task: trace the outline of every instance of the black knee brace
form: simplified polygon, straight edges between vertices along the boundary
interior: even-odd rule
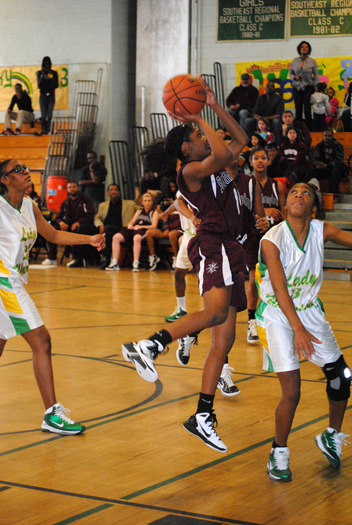
[[[351,372],[346,363],[342,354],[337,361],[324,365],[323,371],[327,379],[327,385],[326,389],[329,399],[334,401],[338,401],[347,400],[350,396]]]

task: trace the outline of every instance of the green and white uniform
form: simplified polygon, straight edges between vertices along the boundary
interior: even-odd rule
[[[312,220],[303,247],[299,246],[287,220],[270,229],[261,240],[268,240],[277,246],[280,254],[280,260],[286,276],[288,292],[293,302],[297,314],[306,330],[316,337],[322,344],[313,343],[316,353],[312,355],[311,361],[321,367],[328,363],[334,362],[340,357],[341,353],[329,324],[326,320],[323,306],[318,297],[323,278],[324,244],[323,232],[325,223],[317,220]],[[261,260],[261,244],[259,254],[259,262],[256,268],[256,281],[261,301],[256,311],[258,334],[264,349],[264,369],[277,372],[291,371],[299,368],[299,358],[294,353],[293,329],[279,306],[274,293],[266,265]]]
[[[183,235],[180,247],[177,255],[176,262],[175,266],[178,268],[191,270],[193,267],[188,257],[188,253],[187,249],[190,239],[196,235],[196,229],[191,220],[186,217],[180,213],[180,217],[181,227],[183,231]],[[176,194],[177,199],[182,195],[179,190]]]
[[[32,201],[28,198],[24,198],[19,211],[15,209],[1,194],[0,199],[0,338],[6,340],[16,335],[27,332],[44,324],[32,300],[23,286],[27,281],[27,277],[29,266],[29,253],[36,239],[37,233]]]

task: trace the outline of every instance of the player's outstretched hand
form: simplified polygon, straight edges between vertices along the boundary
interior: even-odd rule
[[[95,247],[96,247],[98,251],[100,251],[105,248],[106,243],[105,240],[105,233],[101,234],[98,234],[91,236],[90,244]]]
[[[199,74],[198,79],[202,84],[206,92],[207,96],[207,102],[206,100],[207,105],[211,106],[217,104],[218,102],[217,100],[214,92],[210,87],[205,81],[201,75],[200,76]]]
[[[177,114],[174,113],[169,111],[167,112],[170,117],[175,120],[179,121],[184,124],[186,124],[194,122],[198,122],[201,117],[197,115],[186,114],[177,109]]]
[[[312,355],[316,353],[312,342],[319,344],[323,343],[304,328],[300,328],[294,332],[294,339],[295,355],[301,359],[311,359]]]

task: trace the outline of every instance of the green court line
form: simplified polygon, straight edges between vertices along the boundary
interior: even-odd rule
[[[184,510],[164,507],[153,505],[134,502],[123,501],[120,499],[115,499],[103,497],[52,489],[13,482],[0,480],[0,483],[8,484],[7,488],[14,487],[46,493],[71,497],[94,501],[111,503],[112,505],[120,505],[127,507],[157,511],[166,514],[204,519],[211,519],[212,521],[216,521],[222,524],[247,525],[261,525],[257,523],[240,520],[229,518],[224,518],[217,516],[202,514]]]
[[[192,394],[160,403],[147,407],[130,412],[108,419],[99,422],[92,425],[87,425],[86,428],[88,430],[110,423],[151,410],[157,408],[180,401],[182,401],[199,395],[199,392],[197,392]],[[41,445],[55,440],[60,439],[67,437],[62,435],[55,435],[50,438],[29,444],[2,452],[0,452],[0,457],[8,455]],[[236,383],[240,383],[248,380],[257,378],[264,377],[265,373],[258,375],[251,375],[242,379],[236,380]],[[267,376],[273,379],[277,376]],[[319,383],[320,382],[315,380],[311,382]],[[77,435],[76,439],[79,439]]]
[[[53,525],[67,525],[74,522],[91,515],[97,513],[106,509],[115,506],[111,504],[105,504],[81,513],[64,520],[59,522],[54,523]]]
[[[140,490],[120,498],[127,501],[153,491],[157,489],[176,482],[218,465],[245,454],[272,442],[273,440],[273,436],[255,444],[223,457],[186,472]],[[291,429],[291,434],[309,426],[328,418],[328,414],[316,418],[309,422],[307,422]],[[352,405],[346,409],[352,409]]]

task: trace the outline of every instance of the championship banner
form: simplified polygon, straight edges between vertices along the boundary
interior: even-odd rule
[[[317,36],[321,37],[332,36],[344,36],[352,34],[352,0],[290,0],[290,37],[301,36],[307,38],[311,36]]]
[[[39,99],[40,93],[37,84],[36,72],[40,70],[42,66],[25,66],[23,67],[4,67],[0,68],[0,111],[6,111],[10,104],[12,98],[15,93],[14,87],[16,83],[21,83],[23,90],[27,91],[32,101],[33,110],[40,110]],[[68,65],[53,65],[52,69],[57,71],[59,79],[59,86],[55,91],[55,110],[63,110],[68,109]],[[17,106],[15,106],[14,111],[17,111]]]
[[[267,82],[275,79],[275,83],[280,87],[285,103],[285,108],[294,108],[293,102],[292,83],[289,77],[289,72],[291,64],[291,60],[269,60],[271,61],[241,62],[236,62],[236,79],[240,78],[243,73],[248,73],[252,78],[259,81],[259,93],[264,95]],[[334,88],[335,92],[335,96],[339,101],[339,106],[343,106],[345,95],[348,85],[352,80],[352,57],[327,57],[325,58],[315,58],[317,63],[320,82],[325,82],[328,87]]]
[[[242,41],[285,40],[285,24],[286,0],[218,0],[218,27],[217,42]]]

